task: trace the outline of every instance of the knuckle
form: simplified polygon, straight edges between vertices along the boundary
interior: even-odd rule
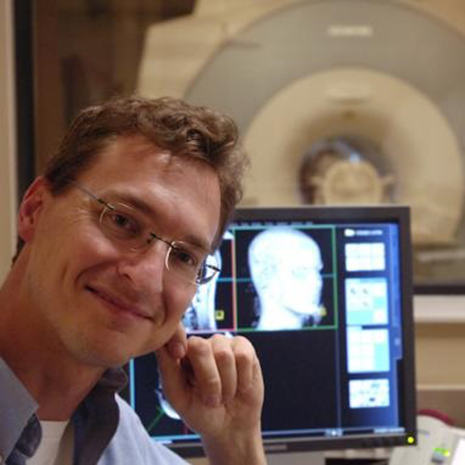
[[[211,336],[211,339],[212,343],[223,343],[225,340],[226,339],[224,335],[217,333],[215,333],[215,334]]]
[[[209,392],[215,392],[220,390],[221,388],[221,384],[219,379],[215,376],[208,376],[202,380],[202,388]]]
[[[210,347],[207,341],[204,339],[200,337],[196,336],[191,336],[188,340],[188,345],[190,350],[200,355],[207,355],[210,351]]]
[[[253,352],[254,350],[252,343],[246,337],[239,335],[235,337],[235,344],[237,347],[241,347],[245,350],[248,350]]]
[[[235,353],[236,360],[239,365],[243,366],[252,363],[254,358],[252,353],[246,350],[241,349],[237,349]]]
[[[218,363],[232,363],[234,359],[234,357],[233,353],[229,350],[225,348],[222,348],[216,351],[215,352],[215,358]]]
[[[236,360],[240,363],[252,363],[255,357],[255,351],[252,345],[249,340],[242,336],[237,336],[235,343],[234,349]]]

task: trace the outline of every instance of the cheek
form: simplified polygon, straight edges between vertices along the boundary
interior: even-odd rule
[[[195,291],[191,291],[178,286],[173,286],[174,289],[164,293],[164,305],[165,311],[160,315],[164,314],[164,318],[158,322],[153,326],[149,337],[144,341],[142,350],[137,352],[137,355],[156,350],[164,345],[172,338],[176,331],[184,313],[193,298]]]
[[[95,246],[98,241],[98,236],[87,212],[85,214],[78,208],[71,217],[64,215],[61,217],[57,214],[48,221],[43,221],[38,227],[34,241],[34,249],[36,257],[42,264],[43,268],[48,268],[47,263],[52,263],[59,267],[73,267],[83,257],[95,255]],[[64,272],[60,268],[58,272]]]
[[[195,293],[195,286],[193,289],[189,288],[184,288],[181,286],[171,286],[174,288],[168,292],[166,295],[167,302],[166,303],[169,310],[168,314],[169,319],[176,320],[176,325],[180,321],[184,313],[194,297]]]
[[[196,290],[195,286],[191,286],[182,284],[174,284],[165,283],[164,304],[166,311],[165,320],[165,324],[167,324],[175,329],[181,320],[183,315],[194,297]]]
[[[87,270],[92,269],[98,265],[109,261],[115,257],[114,249],[103,241],[99,240],[93,235],[82,232],[82,234],[77,235],[70,241],[63,245],[63,265],[68,273],[70,273],[76,278]]]
[[[86,266],[91,267],[100,263],[111,262],[115,260],[119,257],[118,251],[112,243],[101,236],[99,236],[94,233],[83,231],[74,241],[71,245],[74,262],[74,265],[79,268],[86,267]]]
[[[60,293],[62,298],[68,301],[66,305],[75,304],[80,297],[83,287],[91,279],[102,274],[104,270],[111,269],[118,257],[117,252],[107,241],[100,240],[94,235],[88,234],[84,230],[58,242],[48,251],[48,255],[43,254],[39,267],[43,270],[48,270],[46,274],[49,288],[57,297]]]

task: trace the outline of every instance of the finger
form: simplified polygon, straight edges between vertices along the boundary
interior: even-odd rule
[[[187,356],[192,368],[194,379],[194,383],[197,393],[206,405],[212,407],[216,407],[220,405],[221,401],[221,381],[220,376],[214,356],[212,346],[209,340],[200,337],[192,336],[188,339]]]
[[[258,362],[253,346],[247,339],[241,336],[234,337],[233,347],[237,373],[237,389],[239,393],[245,393],[255,386],[255,375],[256,365]]]
[[[182,324],[180,322],[175,333],[171,338],[166,344],[166,348],[171,356],[176,359],[181,359],[185,356],[187,349],[187,338],[185,330]]]
[[[232,342],[233,340],[222,335],[216,334],[211,338],[211,342],[215,360],[221,381],[221,389],[222,399],[225,403],[234,398],[237,388],[237,373],[234,352],[233,353]]]

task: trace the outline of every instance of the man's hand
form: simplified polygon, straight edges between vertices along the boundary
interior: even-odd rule
[[[260,465],[266,463],[261,440],[260,419],[264,393],[263,380],[259,362],[253,347],[247,339],[241,336],[231,337],[216,334],[208,339],[192,336],[186,342],[180,329],[172,340],[164,347],[156,352],[162,377],[164,394],[189,427],[201,435],[206,452],[210,459],[211,463]]]

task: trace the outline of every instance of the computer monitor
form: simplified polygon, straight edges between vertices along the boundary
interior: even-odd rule
[[[221,272],[217,280],[206,286],[201,286],[185,316],[187,332],[208,336],[217,331],[230,335],[240,334],[251,339],[262,365],[266,391],[262,417],[263,436],[267,450],[281,451],[328,450],[338,448],[381,447],[415,443],[415,401],[410,233],[408,207],[396,206],[357,207],[244,208],[237,211],[235,218],[225,234],[216,258],[221,264]],[[200,450],[199,437],[182,422],[163,396],[155,356],[151,354],[133,360],[129,367],[130,380],[129,401],[154,439],[164,442],[185,456],[195,456]]]

